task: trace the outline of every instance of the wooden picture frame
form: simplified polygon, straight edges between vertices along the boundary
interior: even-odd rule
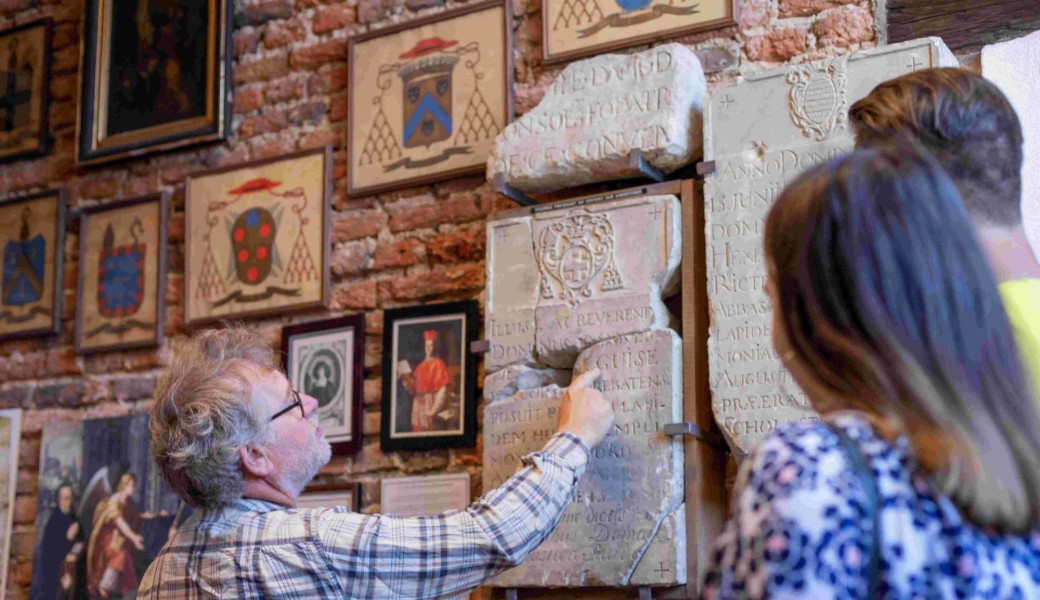
[[[330,295],[330,259],[332,167],[332,149],[327,147],[191,174],[186,184],[185,319],[189,327],[227,319],[276,314],[327,306]]]
[[[360,512],[361,485],[357,481],[347,483],[323,484],[307,486],[302,492],[296,503],[296,508],[330,508],[338,506],[344,506],[355,512]]]
[[[15,504],[17,482],[22,409],[0,409],[0,553],[0,590],[7,590],[7,579],[13,528],[13,515]]]
[[[0,32],[0,96],[0,163],[46,155],[50,142],[48,123],[52,45],[52,19],[43,18]]]
[[[492,0],[437,14],[350,38],[348,44],[348,195],[357,196],[427,183],[485,171],[486,156],[493,150],[495,138],[513,118],[512,13],[508,0]]]
[[[475,300],[384,310],[383,390],[381,424],[381,448],[384,452],[400,450],[422,450],[474,446],[476,439],[476,376],[477,360],[470,352],[471,343],[476,339],[478,312]]]
[[[165,310],[167,224],[169,216],[168,200],[159,193],[83,209],[80,223],[80,258],[76,296],[80,300],[76,316],[74,341],[76,354],[86,354],[110,350],[160,346],[164,336]]]
[[[62,307],[65,220],[66,210],[63,190],[50,190],[30,195],[0,200],[0,249],[2,253],[3,275],[0,281],[0,340],[58,334],[60,330]]]
[[[322,427],[335,455],[353,454],[361,449],[363,437],[362,422],[363,399],[364,335],[364,316],[360,314],[285,326],[281,336],[281,354],[286,376],[297,391],[311,396],[318,400],[317,415]]]
[[[626,48],[675,38],[693,33],[736,25],[737,0],[542,0],[543,55],[545,64],[558,63]],[[624,29],[624,36],[617,30]]]
[[[230,49],[232,0],[190,0],[174,3],[133,3],[114,0],[86,0],[80,84],[80,109],[78,125],[77,162],[81,165],[93,165],[227,138],[230,130],[231,105],[229,91],[232,56]]]

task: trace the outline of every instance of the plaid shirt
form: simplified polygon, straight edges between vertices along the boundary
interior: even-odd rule
[[[138,598],[146,600],[213,598],[458,598],[490,577],[523,561],[554,529],[572,498],[590,452],[580,439],[568,433],[556,433],[541,451],[523,457],[520,470],[500,487],[489,492],[467,508],[434,516],[408,518],[354,513],[344,507],[325,509],[294,509],[261,500],[244,498],[224,509],[196,512],[160,552],[142,578]]]

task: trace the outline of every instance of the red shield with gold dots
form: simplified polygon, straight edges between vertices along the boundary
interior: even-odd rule
[[[233,253],[237,276],[241,282],[251,285],[259,284],[267,278],[270,273],[272,264],[272,252],[276,229],[276,223],[270,212],[263,208],[255,207],[243,213],[234,221],[231,231]]]

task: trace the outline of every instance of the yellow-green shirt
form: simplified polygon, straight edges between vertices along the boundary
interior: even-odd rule
[[[1009,319],[1015,335],[1019,354],[1024,363],[1028,376],[1031,376],[1035,392],[1040,403],[1040,279],[1018,279],[1005,282],[998,286],[1004,302]]]

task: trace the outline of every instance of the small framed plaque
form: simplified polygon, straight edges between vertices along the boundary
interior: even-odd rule
[[[476,437],[476,365],[470,352],[470,345],[476,337],[477,305],[472,301],[459,302],[385,310],[384,316],[384,344],[381,446],[383,451],[431,449],[474,446]]]
[[[49,145],[48,124],[48,109],[52,22],[49,17],[18,26],[0,33],[0,130],[0,162],[20,160],[45,154]]]
[[[363,314],[287,326],[282,329],[282,355],[286,374],[296,390],[314,397],[318,402],[318,419],[335,454],[351,454],[360,450],[362,439],[362,403],[364,319]]]
[[[65,207],[63,191],[55,190],[23,197],[0,200],[0,249],[3,265],[0,287],[0,339],[6,339],[54,334],[60,331],[65,221]]]
[[[360,482],[316,485],[305,488],[296,502],[296,508],[330,508],[340,506],[344,506],[355,512],[359,512],[360,504]]]
[[[450,510],[464,509],[470,502],[470,475],[466,472],[440,475],[390,478],[381,480],[381,514],[410,517],[435,515]]]

